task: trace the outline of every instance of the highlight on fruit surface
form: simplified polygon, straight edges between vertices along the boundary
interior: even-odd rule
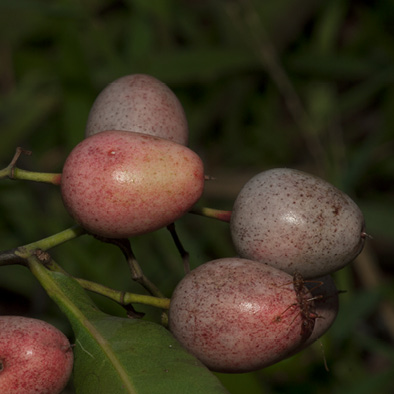
[[[246,183],[238,195],[234,204],[230,225],[232,239],[237,253],[242,257],[268,264],[292,274],[297,271],[305,278],[312,278],[326,275],[340,269],[353,260],[362,250],[365,238],[365,225],[362,212],[350,197],[327,182],[317,177],[294,169],[278,168],[259,173]]]
[[[181,344],[204,363],[209,368],[214,371],[233,373],[247,372],[263,368],[278,362],[289,356],[307,340],[313,331],[315,316],[314,305],[311,294],[307,288],[301,284],[296,289],[292,276],[273,267],[253,261],[234,257],[214,260],[203,264],[190,272],[179,282],[172,295],[169,313],[169,329]],[[308,316],[303,306],[308,301]]]
[[[117,79],[105,87],[97,97],[90,111],[84,135],[89,136],[107,130],[123,130],[143,133],[171,140],[187,146],[188,138],[188,125],[184,109],[176,96],[168,86],[152,76],[144,74],[131,74]]]
[[[106,131],[91,136],[82,141],[71,151],[64,165],[61,180],[61,191],[64,205],[75,221],[92,234],[110,238],[126,238],[146,233],[166,226],[183,216],[202,194],[204,185],[204,174],[202,161],[197,154],[188,148],[172,141],[144,134],[124,131]]]
[[[0,316],[0,394],[31,394],[35,393],[46,394],[58,394],[62,392],[70,378],[73,366],[73,352],[67,337],[59,330],[45,321],[19,316]]]

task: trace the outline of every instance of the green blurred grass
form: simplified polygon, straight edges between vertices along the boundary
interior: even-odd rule
[[[371,239],[362,258],[335,275],[339,288],[348,290],[341,298],[341,310],[336,323],[322,341],[330,372],[325,372],[320,343],[277,365],[252,374],[220,376],[233,393],[391,393],[394,389],[388,375],[394,371],[394,329],[392,320],[393,299],[394,179],[394,6],[391,1],[283,0],[274,2],[242,1],[126,1],[102,0],[72,1],[0,0],[0,164],[3,168],[11,159],[17,145],[33,150],[33,155],[20,161],[22,168],[51,172],[60,171],[67,153],[83,138],[85,122],[92,102],[103,87],[117,77],[138,72],[152,74],[169,85],[183,103],[190,125],[190,146],[205,160],[206,172],[218,179],[208,184],[201,204],[230,210],[237,192],[251,175],[268,168],[284,166],[302,169],[324,177],[351,195],[363,210]],[[58,187],[4,180],[0,185],[0,249],[13,248],[62,230],[73,223],[62,207]],[[139,287],[130,282],[126,265],[117,249],[86,236],[54,249],[54,258],[69,272],[121,289],[140,291]],[[2,267],[0,274],[0,313],[30,314],[52,322],[70,334],[70,329],[57,308],[51,303],[27,270],[20,267]],[[132,240],[133,248],[145,272],[169,295],[182,274],[181,261],[166,229]],[[214,258],[230,256],[234,253],[226,224],[191,215],[180,220],[177,229],[186,249],[190,252],[192,267]],[[123,314],[122,309],[98,298],[101,307],[113,313]],[[149,318],[156,319],[155,312],[145,308]],[[377,276],[371,276],[366,267],[377,269]],[[11,294],[13,302],[3,300]]]

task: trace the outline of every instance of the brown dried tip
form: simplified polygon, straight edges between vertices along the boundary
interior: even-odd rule
[[[301,312],[302,321],[301,330],[301,336],[305,342],[311,335],[313,331],[315,325],[315,321],[318,316],[315,312],[315,306],[313,301],[319,297],[308,298],[307,296],[310,290],[305,286],[305,281],[301,274],[297,272],[293,275],[293,285]]]
[[[365,232],[363,231],[361,234],[361,238],[366,239],[364,238],[373,239],[373,237]]]

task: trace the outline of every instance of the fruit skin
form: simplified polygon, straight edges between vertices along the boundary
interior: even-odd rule
[[[303,325],[304,321],[294,288],[292,276],[282,271],[261,263],[239,258],[223,258],[208,262],[194,269],[179,282],[172,295],[169,312],[169,329],[181,344],[204,363],[209,368],[214,371],[230,373],[241,373],[261,369],[284,359],[303,343],[311,332],[306,336]],[[311,295],[306,289],[305,296],[310,299]]]
[[[234,204],[230,223],[231,235],[237,253],[242,257],[263,262],[292,274],[298,272],[305,278],[312,278],[326,275],[342,268],[356,257],[362,250],[365,237],[363,216],[359,208],[347,195],[323,180],[312,175],[292,169],[278,168],[259,173],[246,183],[238,195]]]
[[[145,134],[122,131],[106,131],[87,138],[81,142],[71,151],[64,165],[61,181],[61,189],[64,205],[72,217],[89,232],[95,235],[111,238],[126,238],[146,233],[167,225],[184,215],[202,194],[204,185],[204,175],[202,161],[196,153],[184,146],[171,141]]]
[[[163,83],[152,76],[141,74],[133,74],[119,78],[108,85],[97,97],[90,111],[85,132],[86,136],[107,130],[121,130],[138,132],[172,140],[186,146],[188,142],[188,125],[184,110],[176,95]]]
[[[61,393],[70,378],[73,365],[73,352],[67,337],[55,327],[41,320],[19,316],[0,316],[0,362],[2,366],[0,370],[0,393],[5,394],[31,394],[35,393],[46,394],[54,394]]]

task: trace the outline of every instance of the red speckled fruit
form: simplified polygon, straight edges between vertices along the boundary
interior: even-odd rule
[[[238,258],[224,258],[211,261],[200,266],[189,273],[179,282],[172,296],[169,312],[169,328],[180,343],[213,371],[232,373],[246,372],[260,369],[280,361],[286,357],[307,340],[313,330],[314,322],[313,301],[305,301],[313,296],[303,285],[297,292],[291,275],[267,265],[252,261]]]
[[[61,177],[61,192],[66,209],[76,221],[89,232],[99,236],[111,238],[126,238],[146,233],[164,227],[184,215],[202,194],[204,183],[204,175],[202,162],[198,155],[186,147],[168,140],[148,135],[123,131],[106,131],[86,138],[74,148],[66,160]]]
[[[338,270],[353,260],[362,250],[365,238],[364,219],[360,209],[347,195],[323,180],[307,173],[287,168],[280,168],[266,171],[259,174],[246,183],[238,195],[234,205],[230,224],[232,239],[237,252],[242,257],[262,262],[283,270],[291,274],[298,272],[305,278],[320,277]]]
[[[85,134],[87,136],[107,130],[121,130],[138,132],[172,140],[183,145],[187,145],[188,139],[188,126],[183,107],[173,92],[163,83],[152,76],[141,74],[135,74],[122,77],[109,84],[97,97],[91,109],[88,119]]]
[[[53,326],[41,320],[17,316],[0,316],[0,394],[57,394],[62,392],[70,377],[73,365],[73,353],[68,340],[64,334]]]

